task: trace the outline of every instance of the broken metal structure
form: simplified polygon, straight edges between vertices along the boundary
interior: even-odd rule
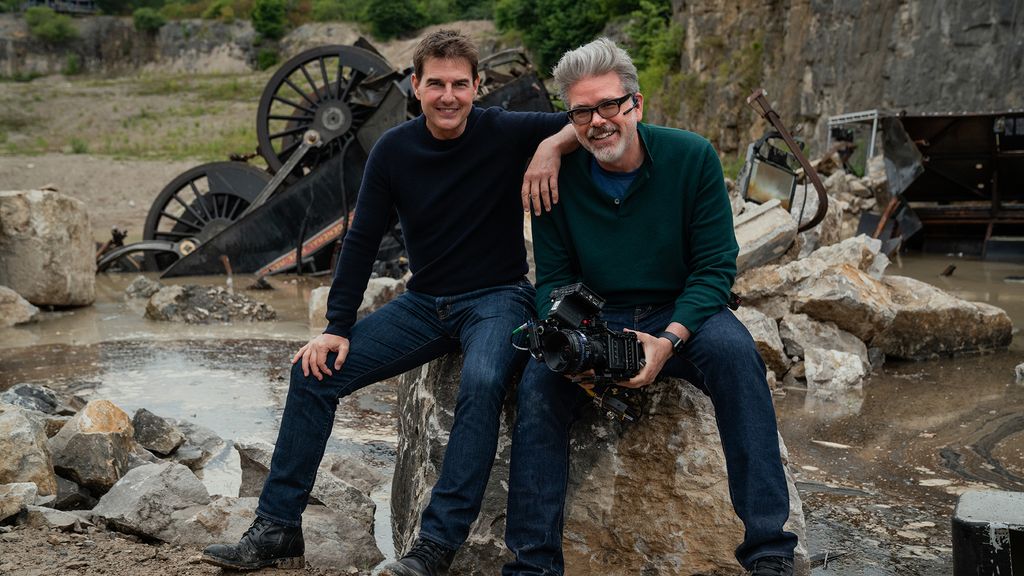
[[[830,128],[847,123],[870,122],[872,146],[880,131],[890,196],[881,217],[861,224],[864,231],[876,230],[875,237],[898,239],[925,252],[960,253],[995,260],[1024,261],[1024,110],[982,113],[908,114],[873,110],[833,117],[829,121]]]
[[[145,221],[142,242],[121,246],[117,235],[97,257],[100,272],[122,259],[142,257],[140,268],[163,272],[162,277],[222,274],[228,264],[234,272],[262,276],[288,271],[321,273],[330,270],[335,250],[354,217],[355,202],[370,149],[385,131],[420,113],[419,102],[412,95],[410,68],[399,72],[362,38],[355,46],[339,45],[319,47],[300,53],[283,64],[266,85],[257,108],[257,153],[267,162],[267,171],[245,163],[248,157],[196,166],[174,179],[157,195]],[[481,86],[476,104],[525,111],[553,111],[549,95],[526,58],[517,50],[497,53],[480,61]],[[374,271],[399,277],[404,271],[396,264],[405,252],[397,215],[383,242]]]

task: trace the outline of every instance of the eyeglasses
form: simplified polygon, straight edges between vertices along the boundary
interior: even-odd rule
[[[567,111],[568,118],[573,124],[580,125],[584,125],[590,123],[595,111],[602,118],[609,119],[618,114],[623,103],[636,95],[633,93],[629,93],[619,98],[607,100],[591,107],[579,107]],[[633,107],[626,111],[626,114],[636,108],[635,102]]]

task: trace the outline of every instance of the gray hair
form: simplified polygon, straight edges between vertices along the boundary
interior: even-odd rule
[[[627,93],[634,93],[639,91],[637,70],[629,55],[613,41],[606,37],[601,37],[593,41],[563,54],[558,63],[553,69],[552,74],[562,101],[568,106],[568,91],[576,83],[586,78],[614,72],[619,76],[621,83]]]

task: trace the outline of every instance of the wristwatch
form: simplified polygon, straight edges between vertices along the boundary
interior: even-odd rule
[[[677,354],[681,353],[685,346],[685,341],[675,334],[668,331],[664,331],[659,333],[655,334],[656,337],[661,338],[665,338],[671,342],[673,354]]]

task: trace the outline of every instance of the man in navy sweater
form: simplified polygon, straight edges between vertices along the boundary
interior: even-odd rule
[[[534,291],[528,280],[520,207],[538,212],[561,155],[577,145],[563,114],[514,113],[495,108],[484,110],[472,105],[479,82],[476,47],[458,32],[441,30],[425,38],[415,50],[412,84],[424,114],[385,133],[369,154],[356,206],[356,217],[344,243],[329,297],[326,330],[295,353],[289,391],[269,474],[256,509],[256,519],[238,544],[209,546],[203,553],[206,562],[236,570],[271,566],[302,568],[304,548],[300,521],[332,428],[338,399],[374,382],[390,378],[449,352],[462,350],[463,364],[453,425],[439,478],[421,520],[419,537],[410,552],[382,572],[398,576],[432,576],[446,569],[478,514],[496,450],[501,408],[510,378],[526,358],[507,344],[510,333],[532,316]],[[413,274],[403,295],[358,322],[354,320],[393,206],[398,209]],[[539,162],[549,167],[523,186],[523,167],[536,149]]]

